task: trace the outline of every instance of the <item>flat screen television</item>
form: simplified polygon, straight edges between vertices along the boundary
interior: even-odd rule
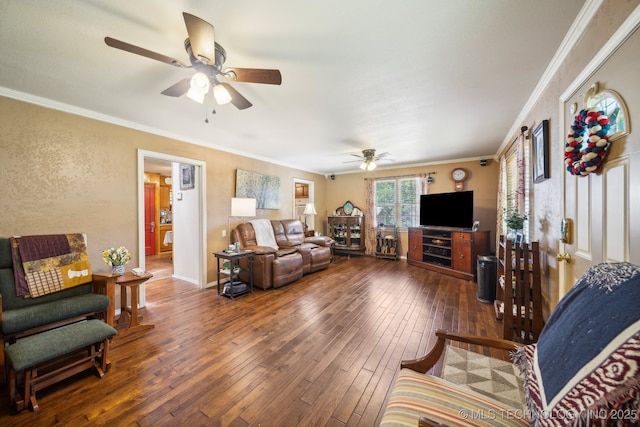
[[[473,215],[473,191],[456,192],[433,194],[424,194],[420,196],[420,225],[425,226],[437,226],[457,228],[471,228],[474,222]]]

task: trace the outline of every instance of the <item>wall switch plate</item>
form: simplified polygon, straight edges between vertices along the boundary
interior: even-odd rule
[[[221,237],[226,237],[226,231],[224,228],[221,233]]]

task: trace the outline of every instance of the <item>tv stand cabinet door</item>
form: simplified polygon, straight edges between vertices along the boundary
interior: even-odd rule
[[[453,236],[452,249],[452,267],[454,270],[466,273],[473,274],[474,272],[472,268],[472,240],[471,233],[454,231],[456,232],[452,232]]]
[[[418,261],[422,262],[422,237],[423,233],[421,228],[409,228],[408,242],[408,246],[409,246],[407,255],[409,260]]]

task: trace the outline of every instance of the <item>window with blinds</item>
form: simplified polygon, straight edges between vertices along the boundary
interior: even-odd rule
[[[413,227],[418,225],[419,221],[419,202],[420,198],[419,189],[419,177],[404,177],[402,178],[390,178],[376,179],[374,187],[375,213],[374,224],[397,225],[400,227]]]
[[[503,178],[503,193],[506,197],[502,202],[503,212],[517,212],[522,215],[525,214],[529,217],[530,209],[530,200],[529,196],[530,190],[530,146],[527,140],[523,145],[517,139],[506,154],[506,165]],[[525,241],[529,242],[530,226],[530,218],[524,221],[523,233]],[[521,178],[524,185],[522,199],[523,206],[519,209],[518,204],[518,186]],[[522,146],[523,151],[522,155],[523,159],[523,165],[519,167],[519,147]],[[503,224],[503,230],[507,231],[506,220]],[[504,214],[503,221],[507,218]]]

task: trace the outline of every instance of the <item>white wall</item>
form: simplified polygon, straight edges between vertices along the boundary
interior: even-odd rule
[[[174,277],[196,284],[199,284],[200,266],[200,257],[198,239],[200,235],[200,220],[199,213],[201,209],[199,194],[202,183],[201,174],[201,166],[195,165],[194,179],[195,189],[181,190],[179,183],[180,172],[178,163],[173,162],[172,167],[172,176],[175,177],[173,187],[173,247]]]

